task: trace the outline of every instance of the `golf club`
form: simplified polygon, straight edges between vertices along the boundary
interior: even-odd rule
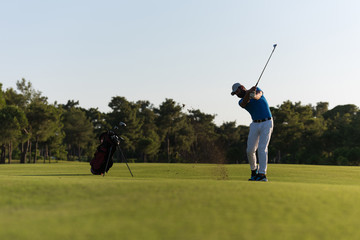
[[[121,122],[120,121],[119,126],[124,127],[127,125],[123,122]],[[115,127],[112,129],[117,130],[120,128],[118,126],[113,126]]]
[[[267,66],[270,59],[271,58],[274,51],[277,45],[278,44],[274,44],[273,47],[273,49],[264,67],[258,80],[255,86],[255,90],[263,74],[265,69]]]

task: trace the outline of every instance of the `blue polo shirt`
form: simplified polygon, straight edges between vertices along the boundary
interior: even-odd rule
[[[250,100],[250,101],[245,107],[246,110],[250,113],[252,120],[260,120],[270,118],[272,117],[272,115],[267,101],[263,94],[259,100],[251,99]],[[239,102],[239,106],[243,100],[242,98]],[[257,91],[263,91],[259,88],[257,88]]]

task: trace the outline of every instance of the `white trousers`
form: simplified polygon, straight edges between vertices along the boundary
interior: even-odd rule
[[[268,156],[268,147],[273,129],[273,119],[258,123],[252,122],[250,125],[250,129],[248,137],[247,146],[247,155],[251,170],[256,170],[257,166],[256,151],[258,152],[259,171],[258,172],[262,174],[266,174],[267,170]]]

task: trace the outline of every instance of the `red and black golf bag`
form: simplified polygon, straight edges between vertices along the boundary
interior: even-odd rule
[[[102,143],[98,146],[93,158],[90,163],[91,167],[91,173],[95,175],[98,175],[103,174],[109,170],[112,167],[113,163],[112,157],[117,148],[117,146],[119,143],[119,137],[112,131],[108,131],[103,133],[99,136],[100,143]]]

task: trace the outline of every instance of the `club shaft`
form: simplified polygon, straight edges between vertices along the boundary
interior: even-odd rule
[[[256,84],[255,86],[256,88],[258,84],[267,66],[269,61],[270,61],[271,58],[276,47],[276,45],[274,45],[273,49],[264,67],[260,75],[259,79],[258,79]]]

